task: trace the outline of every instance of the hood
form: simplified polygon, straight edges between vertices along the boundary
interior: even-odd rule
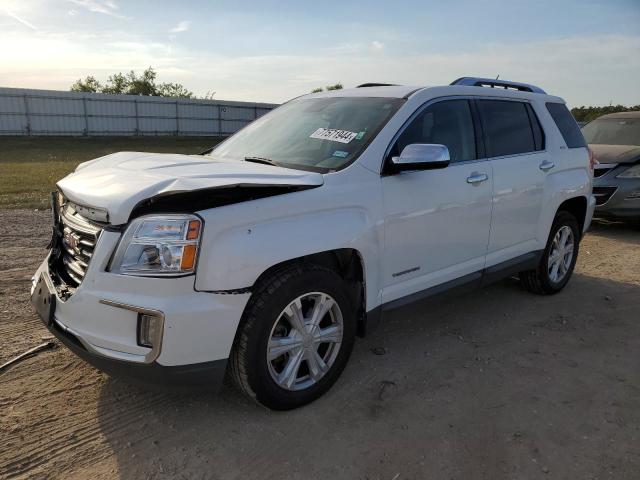
[[[598,161],[603,164],[620,163],[632,163],[640,159],[640,146],[628,145],[615,145],[593,144],[589,144],[589,145]]]
[[[79,165],[75,171],[57,183],[58,187],[68,199],[80,205],[106,209],[109,216],[109,223],[116,225],[126,223],[134,207],[141,202],[150,198],[173,193],[241,186],[262,187],[311,187],[323,185],[323,174],[248,162],[217,161],[209,156],[128,152],[121,152],[102,157]]]

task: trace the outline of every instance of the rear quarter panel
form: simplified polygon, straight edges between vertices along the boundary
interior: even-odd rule
[[[588,149],[584,147],[580,148],[568,148],[560,132],[544,104],[549,101],[559,103],[564,101],[560,98],[546,96],[539,99],[533,99],[532,104],[543,126],[545,133],[546,148],[549,152],[549,159],[555,163],[555,168],[550,171],[545,180],[543,204],[536,237],[539,249],[544,249],[546,244],[553,221],[560,205],[567,200],[577,197],[584,197],[587,202],[587,218],[585,218],[585,227],[590,221],[589,208],[593,178],[590,170]]]

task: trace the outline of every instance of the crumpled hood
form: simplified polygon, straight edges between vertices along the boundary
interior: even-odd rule
[[[626,145],[615,145],[593,144],[588,145],[593,151],[597,160],[602,164],[617,163],[632,163],[640,159],[640,146]]]
[[[222,162],[208,156],[133,152],[120,152],[80,164],[75,171],[57,183],[58,187],[69,200],[84,206],[106,209],[109,215],[109,223],[114,224],[126,223],[133,208],[140,202],[151,197],[172,192],[182,192],[213,188],[245,185],[250,186],[319,186],[323,184],[323,174],[248,162]]]

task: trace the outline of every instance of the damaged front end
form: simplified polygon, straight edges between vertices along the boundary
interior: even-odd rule
[[[53,192],[51,199],[53,219],[52,236],[48,247],[50,251],[48,261],[51,277],[59,297],[64,300],[73,294],[82,282],[94,252],[95,246],[102,231],[106,228],[111,228],[108,224],[96,222],[83,215],[88,213],[89,207],[81,207],[72,202],[67,201],[61,193]]]
[[[73,294],[83,281],[101,233],[106,230],[120,232],[124,232],[129,223],[139,217],[152,214],[192,214],[198,211],[290,193],[317,187],[316,185],[236,185],[223,187],[207,188],[191,191],[165,192],[140,201],[132,210],[127,223],[118,225],[109,224],[109,213],[103,209],[80,205],[67,199],[62,192],[53,192],[51,198],[53,218],[52,236],[48,247],[50,251],[48,262],[51,278],[60,299],[65,300]]]

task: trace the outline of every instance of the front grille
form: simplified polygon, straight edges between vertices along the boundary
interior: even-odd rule
[[[599,186],[597,187],[593,187],[593,194],[596,200],[596,205],[601,205],[605,204],[616,191],[618,187],[603,187]]]
[[[78,287],[84,278],[91,259],[93,255],[96,243],[101,231],[101,229],[87,220],[76,212],[69,204],[63,206],[60,217],[62,234],[61,247],[61,265],[64,269],[66,279],[71,287]]]

